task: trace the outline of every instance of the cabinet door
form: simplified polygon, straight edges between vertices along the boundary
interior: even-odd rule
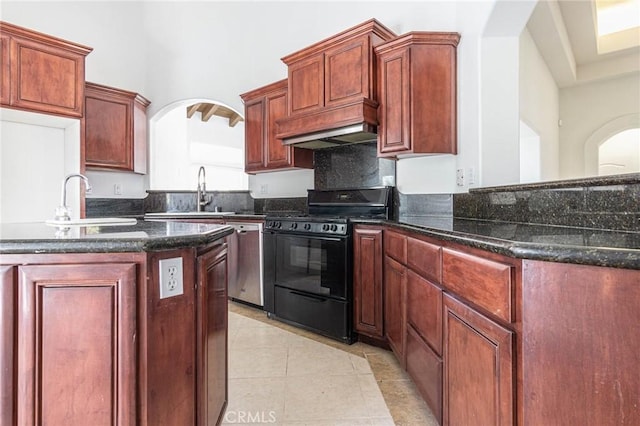
[[[265,119],[264,115],[265,107],[265,99],[262,97],[245,103],[245,171],[250,172],[264,169],[264,151],[265,145],[264,140],[265,136],[264,131]]]
[[[384,274],[384,315],[385,333],[391,348],[404,368],[405,364],[404,353],[405,329],[405,300],[406,282],[407,276],[405,267],[389,257],[385,255]]]
[[[442,290],[427,280],[410,270],[407,271],[407,322],[413,326],[415,330],[432,348],[440,356],[442,352]]]
[[[8,35],[0,34],[0,104],[6,105],[10,103],[10,39]]]
[[[198,284],[197,293],[197,358],[198,371],[197,376],[197,423],[201,426],[208,426],[220,423],[228,401],[227,376],[228,372],[227,349],[227,287],[228,277],[226,244],[197,257],[197,280]]]
[[[324,55],[321,53],[303,60],[293,63],[288,66],[289,102],[289,116],[315,111],[324,106]]]
[[[444,425],[458,426],[497,425],[514,425],[513,332],[504,328],[451,297],[445,294],[444,303],[444,318],[445,322],[444,333]]]
[[[380,55],[378,68],[379,76],[379,95],[378,100],[380,104],[378,111],[379,126],[378,131],[379,144],[378,148],[379,154],[392,153],[398,153],[411,150],[411,142],[410,125],[411,121],[410,100],[410,78],[409,67],[410,53],[409,49],[403,49]]]
[[[136,372],[135,340],[136,332],[136,265],[127,263],[101,264],[32,265],[19,267],[18,288],[17,343],[17,425],[130,425],[136,422],[135,376]]]
[[[383,330],[383,314],[382,309],[383,305],[382,282],[383,259],[382,248],[382,229],[360,229],[356,228],[354,233],[354,322],[356,331],[361,333],[380,338],[384,337]]]
[[[14,411],[15,397],[14,387],[15,325],[15,271],[13,267],[9,266],[0,266],[0,340],[1,344],[0,359],[0,424],[10,426],[15,425],[15,415]]]
[[[329,107],[361,98],[371,98],[370,90],[369,67],[371,52],[368,35],[326,50],[324,65],[325,70],[324,77],[324,92],[325,106]]]
[[[96,92],[88,89],[86,94],[85,103],[85,166],[127,170],[133,170],[132,122],[133,104],[130,99],[120,99]]]
[[[10,54],[11,58],[11,104],[15,107],[23,108],[48,113],[79,117],[83,116],[84,78],[84,56],[49,45],[35,42],[18,37],[12,37],[11,42]]]
[[[287,113],[287,91],[283,90],[266,96],[265,100],[266,114],[266,130],[265,128],[266,145],[265,149],[266,153],[266,167],[270,168],[285,167],[291,165],[291,160],[290,155],[293,148],[288,146],[283,145],[281,139],[276,138],[277,129],[276,120],[286,117]]]
[[[442,360],[424,341],[414,329],[412,325],[407,323],[406,360],[406,369],[424,399],[440,424],[442,420]]]

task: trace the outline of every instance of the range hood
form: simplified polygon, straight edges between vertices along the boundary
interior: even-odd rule
[[[376,127],[366,123],[359,123],[361,124],[350,125],[333,129],[306,134],[283,139],[283,144],[309,149],[319,149],[353,144],[357,143],[376,142],[377,140]]]
[[[319,149],[358,143],[377,142],[377,102],[366,98],[360,98],[347,103],[322,108],[310,113],[290,116],[276,121],[277,128],[276,137],[281,140],[284,145],[299,147],[307,149]]]

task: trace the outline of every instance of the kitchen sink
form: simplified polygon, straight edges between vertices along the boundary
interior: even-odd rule
[[[114,226],[135,225],[138,219],[131,218],[104,217],[106,218],[88,218],[65,220],[45,220],[46,225],[61,227],[74,226]]]

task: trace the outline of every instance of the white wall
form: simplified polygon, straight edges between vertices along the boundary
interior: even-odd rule
[[[597,134],[600,129],[607,128],[608,123],[619,121],[625,123],[624,117],[631,117],[633,121],[640,121],[636,118],[640,115],[640,77],[635,73],[620,78],[560,89],[560,118],[562,122],[560,129],[560,178],[573,178],[582,177],[586,174],[591,175],[597,174],[597,168],[589,172],[585,170],[585,147],[592,135]],[[599,140],[589,148],[596,150]],[[615,133],[614,129],[608,129],[614,132],[605,136],[603,140]]]
[[[150,118],[168,104],[190,98],[217,99],[240,111],[244,109],[238,94],[286,77],[286,68],[279,58],[373,17],[399,34],[410,31],[456,31],[462,34],[458,52],[458,155],[399,160],[397,186],[415,192],[444,192],[465,191],[469,186],[451,187],[456,168],[475,169],[483,185],[485,170],[489,167],[488,183],[499,183],[500,177],[492,176],[496,159],[486,154],[480,161],[480,150],[496,153],[490,146],[517,146],[517,116],[507,117],[514,123],[504,123],[501,118],[489,126],[482,124],[493,112],[482,113],[488,99],[500,100],[481,79],[495,78],[479,70],[487,64],[482,40],[488,21],[501,30],[493,33],[491,37],[517,38],[526,21],[522,5],[506,0],[406,2],[358,2],[219,2],[213,1],[191,2],[21,2],[3,1],[1,19],[94,47],[87,61],[87,79],[141,93],[152,101],[149,111]],[[273,183],[284,184],[286,193],[304,193],[311,173],[302,171],[303,179],[290,179],[289,174],[258,175],[250,178],[250,187],[255,194],[265,182],[270,188]],[[503,62],[502,72],[511,88],[517,76],[517,46]],[[115,175],[103,175],[95,179],[107,179],[102,187],[111,195]],[[517,102],[509,100],[509,106],[502,107],[502,115],[512,107],[517,111]],[[138,177],[142,185],[148,185],[145,179]],[[491,59],[497,58],[500,52],[493,52]]]
[[[528,30],[525,29],[520,37],[519,68],[519,107],[520,119],[537,134],[540,140],[540,175],[537,180],[549,181],[559,179],[559,129],[558,125],[559,115],[559,90],[551,73],[535,44]]]
[[[0,194],[0,222],[27,222],[42,221],[54,218],[55,212],[61,201],[61,188],[65,175],[79,172],[80,156],[80,124],[78,120],[7,109],[0,109]],[[78,218],[80,210],[79,179],[74,178],[68,182],[66,200],[72,218]]]

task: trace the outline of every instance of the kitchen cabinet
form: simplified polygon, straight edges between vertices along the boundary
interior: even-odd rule
[[[85,57],[91,52],[91,48],[17,26],[4,22],[0,22],[1,61],[2,79],[0,86],[0,100],[3,106],[37,112],[78,118],[83,116],[85,73]]]
[[[136,332],[136,263],[25,265],[18,267],[17,312],[17,378],[16,416],[17,424],[114,424],[127,425],[135,423],[136,389],[135,384],[136,358],[135,340]]]
[[[245,106],[245,172],[250,173],[256,173],[297,168],[313,168],[313,151],[284,145],[281,139],[276,138],[276,120],[287,116],[287,80],[277,82],[241,95]]]
[[[98,84],[87,82],[85,90],[84,137],[84,161],[87,168],[119,170],[145,174],[147,169],[147,121],[146,110],[150,102],[139,94]]]
[[[227,291],[226,285],[228,276],[227,261],[227,245],[222,245],[201,254],[197,258],[197,337],[196,341],[198,378],[197,383],[197,425],[204,426],[221,423],[228,400],[228,389],[227,385],[228,371],[227,346],[228,342],[227,331],[228,322]]]
[[[283,138],[301,135],[333,128],[365,123],[374,127],[378,125],[377,114],[376,68],[373,47],[396,37],[394,33],[376,20],[372,19],[282,58],[288,69],[288,116],[278,121],[278,137]]]
[[[456,130],[456,49],[460,36],[456,33],[412,32],[375,47],[377,59],[378,94],[377,98],[380,105],[378,113],[379,124],[378,133],[378,156],[385,157],[409,154],[457,153]]]
[[[405,320],[406,316],[405,312],[406,286],[407,275],[405,266],[394,260],[390,256],[385,256],[384,265],[384,323],[385,335],[391,348],[395,354],[403,368],[405,367],[405,341],[406,325]]]
[[[0,340],[1,344],[0,359],[0,424],[5,425],[12,425],[16,424],[14,408],[15,401],[14,384],[15,380],[14,365],[14,358],[16,353],[15,344],[15,294],[16,290],[15,267],[8,265],[0,265]]]
[[[443,424],[455,426],[496,425],[514,425],[514,333],[491,320],[447,294],[444,297],[444,402]]]
[[[382,257],[383,231],[379,228],[356,226],[354,230],[354,281],[353,286],[354,290],[354,325],[357,332],[371,337],[380,339],[384,337],[383,318],[383,272]]]

